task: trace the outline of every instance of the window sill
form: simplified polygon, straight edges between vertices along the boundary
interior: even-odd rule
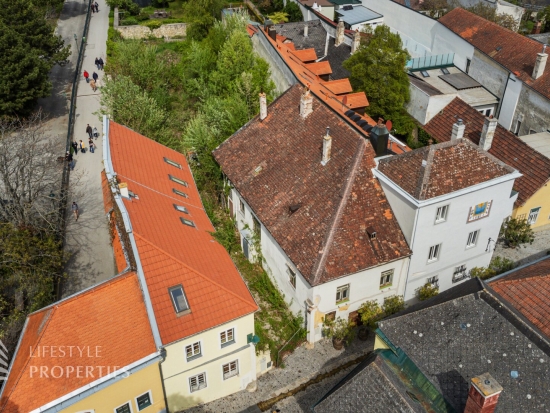
[[[227,377],[224,377],[224,381],[227,380],[228,380],[234,377],[238,377],[239,375],[238,373]]]
[[[435,224],[438,224],[446,222],[446,219],[442,220],[437,220],[436,219]]]
[[[202,357],[202,353],[195,355],[191,357],[186,358],[186,361],[189,362],[193,361]]]
[[[176,316],[179,317],[184,316],[191,313],[191,310],[189,309],[182,311],[178,313],[176,313]]]
[[[477,246],[477,244],[473,244],[475,245],[468,245],[466,246],[466,250],[472,249],[473,248]]]
[[[336,305],[339,305],[347,303],[351,300],[348,299],[344,299],[346,300],[338,301],[337,300]]]
[[[392,283],[388,284],[382,285],[379,287],[380,290],[385,289],[391,287],[392,287]]]
[[[233,344],[235,344],[235,340],[234,340],[224,343],[221,344],[221,348],[224,348],[229,346]]]
[[[430,264],[438,261],[438,259],[434,259],[433,260],[429,260],[428,259],[427,264]]]

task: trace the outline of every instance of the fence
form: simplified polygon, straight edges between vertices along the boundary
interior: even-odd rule
[[[441,67],[446,66],[453,65],[454,57],[454,53],[440,55],[420,57],[409,60],[406,65],[406,68],[410,70],[415,70],[433,68]]]

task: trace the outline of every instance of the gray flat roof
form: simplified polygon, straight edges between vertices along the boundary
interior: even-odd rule
[[[352,10],[345,10],[342,8],[338,9],[336,12],[341,18],[344,22],[350,25],[354,25],[383,17],[382,15],[375,12],[363,6],[354,6]]]
[[[536,150],[545,156],[550,158],[550,132],[542,132],[528,135],[521,136],[519,137],[522,141],[526,143],[532,148]]]

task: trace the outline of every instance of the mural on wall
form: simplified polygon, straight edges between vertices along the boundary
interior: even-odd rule
[[[478,204],[470,208],[470,211],[468,217],[468,222],[472,222],[486,217],[489,216],[492,201],[493,200]]]

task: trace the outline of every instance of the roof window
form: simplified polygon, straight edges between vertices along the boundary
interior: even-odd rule
[[[193,221],[186,219],[182,217],[180,217],[181,222],[186,225],[193,227],[195,227],[195,225]]]
[[[186,187],[188,187],[188,183],[185,181],[174,176],[169,174],[169,176],[168,174],[170,180]]]
[[[441,68],[441,72],[445,75],[446,75],[450,74],[449,70],[446,68]]]
[[[421,74],[424,78],[429,77],[430,77],[429,73],[425,70],[420,71]]]
[[[175,204],[173,204],[174,207],[177,211],[182,212],[188,214],[189,214],[189,211],[185,207]]]
[[[169,159],[170,158],[163,157],[164,161],[169,164],[180,169],[182,169],[182,168],[181,164],[178,163]]]
[[[182,285],[179,285],[169,288],[169,291],[176,313],[180,313],[190,309],[183,289]]]
[[[187,194],[174,188],[172,189],[173,193],[174,193],[183,197],[188,198],[189,198]]]

